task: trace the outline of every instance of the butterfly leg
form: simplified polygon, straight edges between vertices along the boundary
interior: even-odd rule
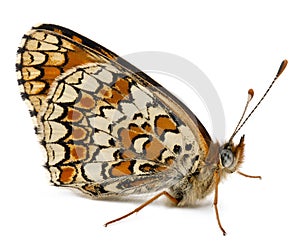
[[[218,187],[220,179],[219,172],[217,171],[215,171],[214,176],[215,185],[214,202],[214,206],[217,220],[219,227],[221,230],[224,236],[226,235],[226,231],[223,228],[221,224],[219,214],[217,205],[218,203]]]
[[[260,176],[255,176],[246,174],[239,171],[237,171],[237,173],[245,177],[250,178],[255,178],[262,179],[262,177]]]
[[[166,191],[161,191],[163,192],[159,193],[141,205],[132,211],[116,219],[110,221],[104,224],[105,227],[109,226],[108,225],[121,220],[133,214],[138,212],[145,207],[163,195],[164,195],[168,198],[173,202],[177,204],[178,202],[178,200],[171,195]]]

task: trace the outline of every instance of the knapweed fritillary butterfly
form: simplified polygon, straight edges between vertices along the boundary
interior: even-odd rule
[[[214,191],[214,206],[218,224],[225,236],[225,231],[221,224],[217,206],[219,181],[227,175],[236,171],[244,176],[259,178],[241,173],[238,170],[243,160],[244,144],[244,135],[236,146],[233,142],[233,138],[265,96],[277,78],[283,71],[287,64],[287,60],[283,61],[274,80],[265,94],[247,118],[242,122],[248,104],[253,96],[253,90],[249,89],[247,102],[243,115],[232,136],[225,144],[214,143],[205,128],[190,110],[174,96],[148,76],[118,56],[102,46],[66,28],[49,24],[43,24],[35,27],[23,37],[17,56],[17,75],[22,97],[27,103],[34,121],[36,132],[47,154],[46,167],[50,173],[52,183],[57,186],[76,188],[93,197],[100,198],[157,192],[155,196],[130,213],[106,223],[105,225],[118,221],[140,210],[161,196],[164,195],[179,206],[191,205]]]

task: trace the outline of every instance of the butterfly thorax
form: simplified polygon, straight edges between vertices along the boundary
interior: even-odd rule
[[[211,143],[210,146],[209,151],[204,161],[199,161],[197,168],[193,171],[187,175],[179,182],[170,189],[173,196],[179,201],[178,206],[183,206],[194,205],[197,201],[202,199],[208,195],[214,190],[217,183],[215,177],[216,173],[221,181],[226,175],[235,172],[239,167],[243,160],[244,142],[244,135],[240,141],[238,145],[235,146],[231,143],[227,143],[221,146],[219,143]]]

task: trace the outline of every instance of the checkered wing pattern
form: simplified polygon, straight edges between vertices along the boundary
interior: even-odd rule
[[[105,48],[82,36],[70,30],[54,25],[45,24],[35,27],[33,27],[31,31],[23,37],[22,42],[18,51],[17,60],[17,75],[22,97],[26,102],[29,108],[37,129],[39,128],[40,122],[40,117],[39,115],[41,107],[46,103],[46,99],[50,89],[55,79],[69,69],[77,66],[93,62],[101,63],[110,60],[116,59],[117,56]],[[93,49],[89,48],[91,45]]]
[[[93,196],[99,197],[111,195],[134,194],[156,191],[166,187],[170,187],[188,173],[197,168],[202,157],[207,155],[208,149],[207,142],[210,138],[205,129],[193,114],[175,97],[146,75],[110,51],[80,35],[64,28],[52,25],[42,25],[32,29],[30,33],[24,37],[18,53],[17,68],[22,97],[27,101],[36,125],[37,132],[47,154],[46,166],[50,173],[51,181],[56,185],[77,188]]]

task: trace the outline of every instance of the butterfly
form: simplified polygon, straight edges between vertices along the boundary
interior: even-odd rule
[[[253,96],[253,89],[249,90],[247,103],[243,114],[231,138],[225,143],[214,142],[205,128],[193,113],[176,97],[143,72],[106,48],[75,32],[63,27],[51,24],[44,24],[34,27],[24,36],[17,54],[16,69],[21,95],[27,104],[35,125],[35,130],[46,153],[47,159],[45,166],[49,171],[52,183],[56,186],[76,188],[89,195],[98,198],[115,197],[156,192],[152,198],[128,214],[106,223],[106,226],[139,211],[159,197],[164,195],[179,206],[192,205],[214,191],[214,205],[217,221],[222,233],[226,233],[221,224],[217,205],[218,201],[218,184],[228,174],[237,172],[247,177],[259,178],[261,176],[251,176],[238,171],[244,156],[244,135],[237,144],[233,144],[233,138],[263,99],[275,81],[283,71],[287,64],[287,60],[283,61],[274,80],[262,98],[246,119],[242,122],[248,105]]]

